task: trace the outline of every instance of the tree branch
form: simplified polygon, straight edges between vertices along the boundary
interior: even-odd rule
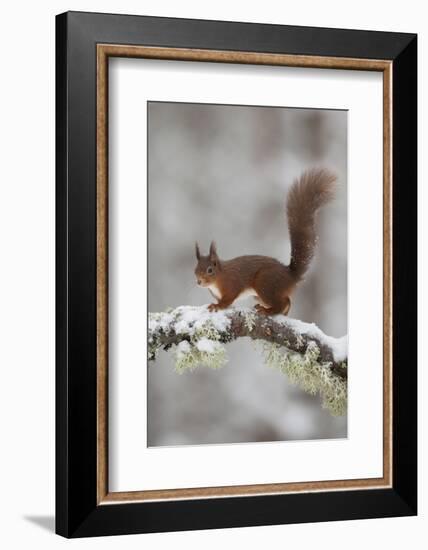
[[[183,351],[186,346],[183,342],[194,344],[202,339],[216,343],[224,344],[242,337],[248,337],[254,340],[262,340],[285,348],[289,351],[304,355],[316,345],[317,351],[317,362],[330,368],[332,373],[343,380],[347,380],[347,337],[338,339],[325,335],[316,325],[302,322],[280,315],[269,317],[258,314],[255,310],[231,308],[211,314],[205,306],[197,307],[181,306],[173,310],[162,313],[149,313],[149,360],[155,359],[157,351],[161,349],[167,350],[173,346],[182,346]],[[205,342],[205,350],[209,348]]]

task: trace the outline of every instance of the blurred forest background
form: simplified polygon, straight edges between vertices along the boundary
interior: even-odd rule
[[[305,280],[295,293],[289,316],[317,324],[326,334],[340,338],[347,332],[347,113],[343,111],[149,102],[148,107],[148,192],[149,201],[148,270],[149,311],[154,312],[181,305],[202,305],[213,301],[208,289],[197,288],[193,271],[195,266],[194,243],[197,239],[205,255],[212,238],[216,241],[220,258],[228,259],[242,254],[262,254],[272,256],[288,264],[290,248],[285,211],[286,192],[293,181],[303,170],[318,166],[327,167],[338,174],[339,184],[335,201],[320,211],[317,222],[319,240],[315,258]],[[321,408],[319,396],[311,396],[290,384],[286,376],[265,366],[261,352],[248,338],[227,345],[229,361],[224,369],[217,371],[202,367],[182,375],[175,373],[172,352],[161,352],[156,361],[148,366],[148,446],[273,441],[347,437],[347,417],[334,417]],[[241,305],[254,305],[250,298]]]

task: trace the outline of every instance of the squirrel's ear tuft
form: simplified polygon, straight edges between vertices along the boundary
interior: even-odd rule
[[[197,242],[195,242],[195,251],[197,260],[199,261],[199,260],[201,256],[199,246]]]
[[[216,244],[213,240],[210,245],[209,253],[209,257],[212,262],[218,258],[217,253],[217,249]]]

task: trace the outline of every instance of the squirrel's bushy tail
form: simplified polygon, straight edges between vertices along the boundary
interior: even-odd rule
[[[308,268],[313,256],[317,240],[315,229],[315,215],[318,209],[332,199],[335,187],[336,176],[328,170],[322,169],[313,169],[305,172],[293,184],[287,196],[287,206],[288,224],[291,243],[291,258],[289,268],[299,280]]]

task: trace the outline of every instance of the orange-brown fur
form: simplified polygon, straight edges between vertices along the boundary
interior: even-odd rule
[[[245,291],[252,291],[259,302],[255,307],[260,314],[270,315],[282,313],[287,314],[291,305],[290,296],[308,268],[314,253],[317,238],[314,224],[316,211],[332,198],[336,177],[326,170],[311,170],[304,173],[293,185],[288,193],[287,202],[288,225],[291,243],[291,258],[288,267],[272,257],[253,255],[240,256],[229,260],[221,260],[218,255],[215,243],[211,243],[208,256],[202,256],[196,242],[196,255],[198,262],[195,272],[199,286],[212,287],[211,291],[218,301],[209,305],[210,311],[215,311],[229,307]]]

